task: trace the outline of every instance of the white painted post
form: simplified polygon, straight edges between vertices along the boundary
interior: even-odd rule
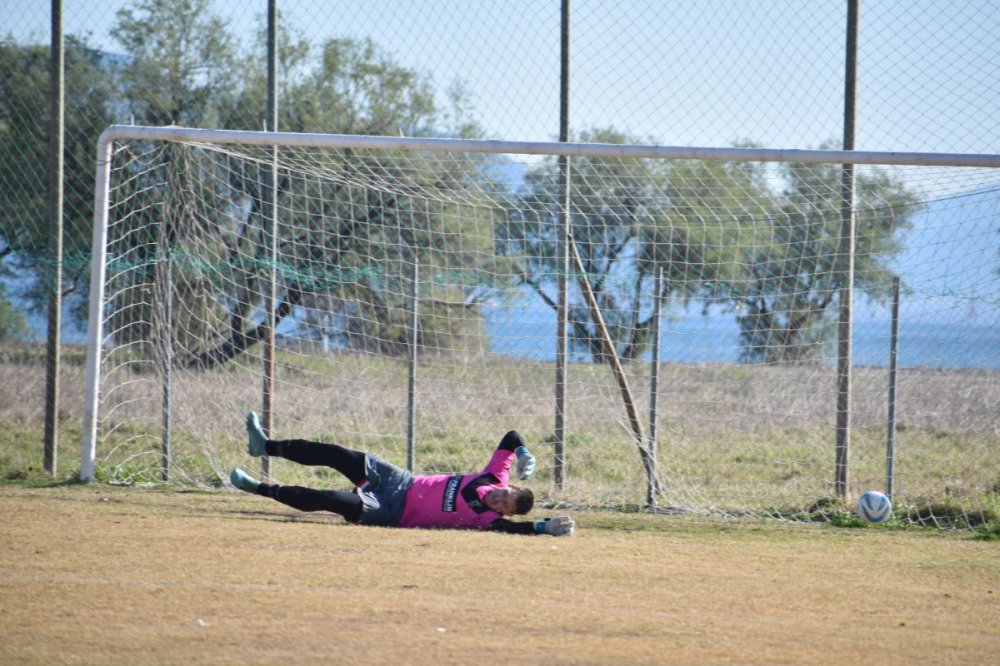
[[[98,141],[95,196],[94,225],[92,235],[92,259],[87,344],[86,391],[85,398],[80,480],[86,482],[94,481],[95,472],[101,353],[101,346],[103,334],[103,311],[110,172],[115,130],[113,126],[103,131]]]

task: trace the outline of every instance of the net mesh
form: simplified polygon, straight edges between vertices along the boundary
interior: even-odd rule
[[[260,410],[265,368],[266,307],[273,302],[276,354],[272,437],[325,440],[373,452],[422,473],[479,470],[506,430],[518,429],[540,462],[530,485],[548,503],[624,506],[645,505],[649,481],[640,450],[655,449],[658,508],[689,513],[811,519],[844,510],[834,498],[837,322],[843,274],[840,165],[572,157],[568,216],[563,205],[556,156],[328,148],[138,141],[114,144],[104,293],[97,477],[121,482],[158,481],[219,485],[234,465],[248,466],[243,425],[247,410]],[[888,394],[893,277],[901,278],[893,495],[898,517],[950,526],[975,525],[998,509],[1000,374],[1000,237],[997,227],[1000,180],[994,170],[950,167],[857,167],[854,204],[856,225],[850,497],[886,486]],[[558,284],[567,282],[566,432],[559,456],[555,434]],[[341,485],[334,471],[273,460],[269,471],[281,483]],[[638,446],[612,366],[621,363],[647,438]],[[957,317],[980,333],[941,343],[946,324]],[[610,355],[584,296],[593,293],[615,350]],[[560,229],[566,219],[579,265],[561,259]],[[655,448],[649,440],[654,366],[657,372]]]

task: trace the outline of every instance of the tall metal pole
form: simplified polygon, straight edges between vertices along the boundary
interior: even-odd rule
[[[277,210],[277,146],[273,146],[269,181],[266,193],[265,217],[270,223],[269,233],[264,236],[269,240],[267,250],[269,273],[265,295],[266,332],[264,346],[263,427],[265,433],[268,437],[272,437],[275,364],[274,354],[275,342],[275,304],[277,300],[277,241],[278,233]],[[268,0],[267,39],[267,131],[277,132],[278,102],[276,90],[277,74],[277,0]],[[266,480],[270,479],[271,471],[270,458],[265,455],[262,459],[262,477]]]
[[[162,424],[161,459],[161,479],[165,482],[169,482],[172,464],[171,421],[171,399],[172,365],[173,361],[172,346],[172,250],[174,243],[172,222],[167,222],[165,215],[164,223],[167,229],[162,242],[164,256],[159,260],[163,262],[163,273],[160,286],[160,298],[162,298],[160,343],[163,347],[160,351],[162,391],[161,419]]]
[[[54,476],[57,470],[61,314],[62,302],[63,224],[63,159],[64,137],[64,40],[63,35],[62,0],[53,0],[51,6],[50,64],[49,163],[47,201],[47,217],[49,222],[51,249],[51,276],[49,288],[48,316],[47,327],[45,417],[43,466],[47,474]]]
[[[897,374],[899,306],[900,278],[896,275],[893,280],[893,298],[890,349],[887,429],[886,474],[885,493],[891,499],[893,494],[894,478],[894,443],[896,427],[896,396]]]
[[[414,262],[412,267],[410,300],[411,306],[411,314],[409,344],[408,382],[407,437],[407,469],[413,473],[415,466],[415,433],[416,411],[416,378],[418,358],[419,310],[419,265],[416,253],[414,253]]]
[[[568,331],[568,304],[567,287],[569,264],[569,244],[570,234],[569,195],[570,165],[568,156],[559,156],[560,231],[557,283],[558,292],[557,325],[555,429],[553,482],[556,489],[562,489],[565,479],[565,452],[566,396]],[[561,0],[560,122],[559,142],[569,142],[569,84],[570,0]]]
[[[855,236],[856,232],[854,205],[855,173],[854,165],[846,163],[842,165],[841,190],[841,219],[838,258],[838,279],[840,283],[839,302],[836,426],[836,449],[835,492],[840,499],[846,501],[849,482],[851,419],[852,300],[853,296]],[[854,149],[859,5],[859,0],[848,0],[844,105],[844,124],[843,147],[845,151]]]
[[[647,444],[650,462],[647,485],[647,505],[653,509],[657,504],[658,483],[657,478],[657,424],[658,402],[658,381],[660,362],[660,337],[661,297],[663,282],[663,266],[657,266],[654,278],[654,305],[652,334],[653,339],[650,386],[649,413],[649,439]]]

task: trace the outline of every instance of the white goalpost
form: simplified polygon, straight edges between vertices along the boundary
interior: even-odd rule
[[[955,339],[1000,331],[1000,155],[685,147],[330,135],[114,125],[103,132],[98,146],[81,479],[123,483],[166,482],[224,486],[229,468],[246,462],[242,422],[248,410],[261,410],[266,344],[273,339],[272,436],[333,441],[382,455],[423,474],[468,469],[510,428],[523,432],[540,462],[533,489],[549,504],[651,508],[676,513],[810,520],[829,518],[866,490],[889,488],[901,520],[965,528],[1000,509],[995,405],[1000,401],[1000,352],[987,337],[967,344],[917,343],[959,321],[972,321]],[[851,297],[851,455],[845,495],[838,496],[835,457],[838,307],[845,293]],[[841,174],[843,164],[858,165],[852,212],[852,262],[842,261]],[[565,392],[555,390],[556,319],[563,307],[570,325]],[[278,462],[267,471],[283,482],[328,483],[326,472]],[[559,193],[557,157],[570,160],[569,210]],[[566,441],[552,441],[557,398],[566,416]],[[555,288],[561,276],[570,286],[564,297]]]

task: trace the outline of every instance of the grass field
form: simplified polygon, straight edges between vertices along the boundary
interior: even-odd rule
[[[0,663],[290,663],[453,664],[485,660],[502,663],[778,663],[983,664],[1000,662],[1000,546],[967,533],[701,521],[642,514],[578,513],[575,538],[521,537],[487,533],[387,529],[352,526],[333,516],[299,513],[267,500],[234,492],[75,485],[33,486],[0,485],[0,568]]]

